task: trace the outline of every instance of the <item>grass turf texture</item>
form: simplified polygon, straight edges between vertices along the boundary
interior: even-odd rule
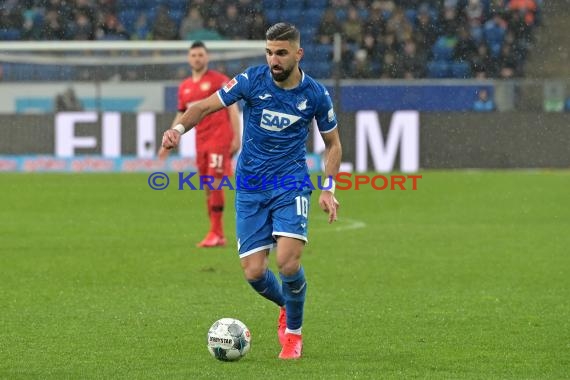
[[[160,379],[237,378],[329,378],[561,379],[570,377],[570,254],[570,217],[569,196],[570,172],[509,172],[424,172],[417,191],[337,191],[341,206],[339,223],[328,226],[313,194],[308,245],[303,257],[309,285],[304,328],[304,358],[298,362],[281,362],[276,358],[279,350],[276,334],[277,307],[255,294],[243,279],[234,245],[233,192],[226,192],[228,206],[225,218],[229,248],[197,251],[194,246],[206,232],[204,193],[199,191],[149,190],[146,174],[108,175],[0,174],[2,196],[0,239],[0,378],[18,379],[107,378]],[[206,348],[206,331],[219,317],[235,317],[244,321],[253,333],[252,351],[239,363],[221,363],[212,358]]]

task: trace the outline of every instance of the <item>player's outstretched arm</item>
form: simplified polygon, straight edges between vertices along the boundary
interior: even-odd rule
[[[322,191],[319,197],[319,204],[322,210],[329,214],[328,222],[331,223],[337,220],[337,209],[341,206],[334,196],[335,185],[334,180],[339,170],[342,157],[342,148],[337,127],[333,131],[321,134],[325,144],[325,176],[324,188],[329,189]],[[331,183],[327,180],[331,178]]]
[[[181,135],[192,129],[194,127],[206,116],[224,107],[224,105],[216,93],[203,100],[193,104],[182,114],[178,120],[178,124],[164,132],[163,136],[162,145],[165,149],[172,149],[177,147],[180,141]]]
[[[239,109],[236,103],[228,107],[229,115],[232,128],[233,132],[233,138],[231,143],[230,152],[232,156],[238,152],[241,146],[241,122],[239,113]]]

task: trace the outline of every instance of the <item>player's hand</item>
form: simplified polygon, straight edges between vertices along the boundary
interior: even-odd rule
[[[340,206],[340,204],[331,191],[325,191],[322,191],[319,197],[319,205],[323,211],[329,214],[328,220],[329,224],[337,220],[337,210]]]
[[[181,135],[179,131],[172,129],[168,129],[170,130],[165,131],[163,135],[162,142],[162,147],[169,150],[172,149],[177,148],[180,141]]]
[[[159,150],[158,155],[159,160],[163,161],[167,159],[169,155],[171,150],[165,148],[161,146]]]

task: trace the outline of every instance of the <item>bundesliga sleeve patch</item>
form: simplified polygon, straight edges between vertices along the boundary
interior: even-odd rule
[[[335,116],[335,114],[333,108],[332,108],[330,109],[329,110],[327,116],[328,122],[332,122],[334,120]]]
[[[227,94],[237,83],[237,82],[236,78],[234,78],[228,82],[223,88],[223,89]]]

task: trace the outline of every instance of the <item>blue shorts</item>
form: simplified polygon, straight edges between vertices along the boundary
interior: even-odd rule
[[[235,203],[236,213],[236,222],[239,256],[244,257],[265,249],[270,249],[274,248],[277,236],[283,236],[295,238],[307,242],[308,215],[310,202],[311,189],[295,190],[274,189],[258,192],[237,191]]]

